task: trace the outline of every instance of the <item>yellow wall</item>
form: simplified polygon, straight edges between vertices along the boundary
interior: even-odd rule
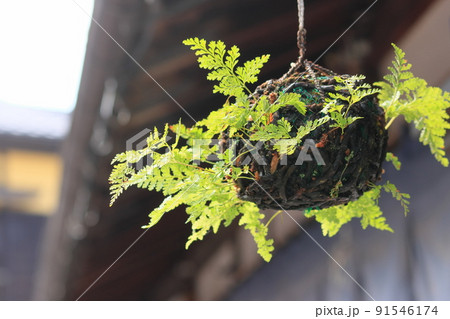
[[[7,205],[11,208],[24,212],[47,215],[53,213],[56,209],[58,204],[59,198],[62,173],[62,163],[59,154],[24,150],[7,150],[0,153],[0,184],[10,192],[19,193],[30,193],[31,195],[15,201],[10,201]],[[4,201],[3,205],[7,204]]]

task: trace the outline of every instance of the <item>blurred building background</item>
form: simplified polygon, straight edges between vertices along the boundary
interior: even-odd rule
[[[62,173],[62,160],[59,150],[63,139],[66,135],[69,127],[70,119],[69,114],[2,104],[0,115],[0,255],[0,300],[26,300],[32,297],[32,287],[36,273],[42,235],[48,217],[54,213],[58,207]]]
[[[160,223],[142,236],[148,213],[161,202],[161,194],[130,188],[110,209],[108,183],[112,156],[126,149],[126,141],[145,129],[182,120],[185,125],[193,125],[192,121],[173,100],[178,101],[197,121],[223,104],[223,98],[212,95],[212,84],[198,67],[193,53],[180,42],[194,36],[211,40],[221,40],[241,47],[242,61],[270,52],[271,58],[260,74],[260,80],[282,77],[296,57],[297,1],[239,0],[212,1],[208,0],[96,0],[83,71],[76,107],[68,124],[68,117],[53,118],[54,114],[47,113],[48,118],[38,122],[38,114],[21,113],[1,104],[0,131],[0,299],[75,300],[82,296],[81,300],[318,300],[371,299],[324,252],[287,217],[278,217],[271,226],[271,235],[278,246],[273,259],[268,265],[262,262],[248,233],[234,224],[185,251],[184,244],[190,232],[182,207],[167,214]],[[375,299],[448,299],[450,255],[446,245],[450,240],[448,231],[450,203],[448,193],[449,169],[442,168],[428,155],[428,150],[412,141],[413,131],[398,120],[391,132],[391,147],[405,164],[400,174],[387,168],[387,177],[403,191],[412,194],[411,214],[405,218],[397,204],[386,198],[381,202],[388,220],[396,232],[392,234],[373,230],[361,231],[357,221],[346,226],[334,238],[323,238],[316,223],[302,218],[300,211],[291,213],[303,226]],[[445,0],[379,0],[364,15],[360,16],[374,1],[348,0],[306,0],[307,58],[314,61],[356,20],[361,19],[317,62],[339,73],[363,73],[371,82],[379,79],[392,59],[390,43],[394,42],[404,49],[416,75],[425,78],[430,84],[449,88],[450,68],[447,58],[450,54],[450,3]],[[44,124],[46,134],[14,133],[7,116]],[[65,129],[70,132],[63,141]]]

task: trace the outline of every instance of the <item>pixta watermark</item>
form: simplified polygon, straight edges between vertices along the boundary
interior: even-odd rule
[[[147,139],[152,131],[146,127],[138,133],[133,136],[126,141],[126,151],[137,151],[144,150],[148,145]],[[152,164],[153,162],[152,152],[150,152],[134,165],[136,170],[140,170],[146,166]],[[168,143],[173,137],[167,136],[164,141]],[[155,145],[152,149],[154,151],[158,150],[159,145]],[[165,151],[167,152],[170,150],[166,149]],[[161,133],[159,136],[163,135]]]
[[[259,141],[251,141],[243,139],[230,139],[224,144],[222,139],[194,139],[192,148],[193,160],[198,165],[201,161],[202,155],[206,148],[210,149],[217,145],[217,152],[207,156],[206,159],[212,162],[220,160],[218,154],[222,154],[226,150],[231,150],[227,153],[229,162],[235,162],[239,158],[239,165],[248,165],[253,161],[260,166],[269,165],[266,160],[261,154],[265,152],[267,148],[267,142]],[[315,161],[319,165],[326,165],[318,147],[313,139],[306,139],[302,144],[299,152],[293,154],[296,158],[295,165],[301,165],[305,162],[310,162]],[[280,154],[287,154],[289,149],[297,146],[298,141],[295,139],[284,139],[282,140],[274,140],[268,142],[273,146],[277,145]],[[279,165],[288,165],[288,156],[282,156],[279,161]]]
[[[216,162],[222,160],[226,155],[228,162],[238,164],[244,166],[254,162],[260,166],[270,165],[262,154],[267,151],[268,143],[273,147],[276,145],[280,154],[288,154],[290,149],[294,148],[298,148],[299,152],[294,152],[290,157],[290,165],[292,165],[292,156],[296,156],[295,161],[295,165],[301,165],[307,162],[311,162],[315,161],[318,165],[326,165],[318,147],[313,139],[305,139],[301,145],[297,145],[298,141],[295,139],[288,139],[268,141],[252,141],[244,139],[228,139],[225,143],[223,139],[192,139],[192,160],[194,164],[200,164],[204,158],[209,162]],[[147,139],[152,130],[145,128],[126,141],[126,151],[138,151],[147,148]],[[139,170],[153,163],[152,154],[154,150],[160,153],[169,152],[168,148],[164,149],[161,144],[154,145],[147,155],[135,164],[135,168]],[[281,156],[277,165],[288,165],[288,156]],[[164,141],[168,143],[173,137],[167,136]]]

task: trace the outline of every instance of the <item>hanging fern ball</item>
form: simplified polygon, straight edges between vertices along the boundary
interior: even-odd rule
[[[117,154],[112,162],[114,166],[109,179],[112,205],[122,192],[132,186],[160,191],[165,195],[165,200],[149,214],[150,220],[146,228],[155,226],[166,213],[181,205],[185,205],[192,232],[187,241],[186,249],[195,241],[201,240],[211,231],[216,233],[221,225],[228,226],[235,220],[253,235],[259,253],[266,262],[272,258],[273,240],[269,238],[269,224],[278,213],[261,213],[260,208],[270,208],[282,211],[291,210],[304,210],[304,214],[320,223],[324,235],[334,236],[344,224],[357,217],[364,229],[369,226],[382,230],[392,231],[378,205],[381,190],[391,194],[399,202],[407,214],[410,195],[401,193],[390,181],[380,182],[383,160],[389,161],[399,170],[401,161],[394,155],[386,151],[387,129],[400,114],[420,131],[420,142],[429,147],[432,154],[444,167],[449,165],[444,148],[444,137],[449,126],[450,93],[428,86],[426,82],[411,73],[403,51],[394,45],[395,59],[383,81],[371,85],[364,82],[365,77],[361,75],[338,75],[304,59],[303,1],[299,1],[299,31],[298,35],[299,59],[281,79],[265,81],[253,91],[248,86],[257,83],[260,70],[269,58],[267,54],[239,64],[240,51],[235,45],[227,49],[223,42],[192,38],[182,42],[196,52],[200,68],[209,70],[207,79],[217,82],[212,91],[226,96],[224,105],[190,128],[182,124],[166,125],[163,131],[154,128],[147,140],[147,147]],[[151,160],[143,167],[135,164],[150,156]],[[169,140],[169,134],[175,135],[174,139]]]
[[[251,107],[263,98],[273,105],[292,92],[291,98],[298,98],[295,105],[287,104],[268,114],[268,120],[262,131],[279,131],[280,126],[288,127],[289,131],[284,147],[272,139],[268,141],[256,131],[256,138],[262,137],[263,144],[257,145],[247,158],[251,159],[250,172],[255,176],[254,180],[247,178],[237,179],[238,195],[241,199],[254,202],[261,208],[301,210],[313,208],[320,209],[343,204],[357,199],[381,179],[382,165],[386,155],[387,134],[383,108],[379,107],[375,95],[378,91],[363,83],[363,77],[338,76],[331,71],[305,60],[306,68],[298,62],[286,75],[279,79],[267,81],[258,87],[250,97]],[[237,154],[243,154],[249,151],[248,142],[239,141]],[[254,127],[251,120],[247,127]]]

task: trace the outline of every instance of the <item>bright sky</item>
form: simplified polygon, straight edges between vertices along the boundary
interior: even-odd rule
[[[94,0],[2,0],[0,4],[0,102],[11,104],[56,110],[69,113],[75,105],[83,63],[90,20],[86,15],[74,2],[75,1],[91,15]]]

